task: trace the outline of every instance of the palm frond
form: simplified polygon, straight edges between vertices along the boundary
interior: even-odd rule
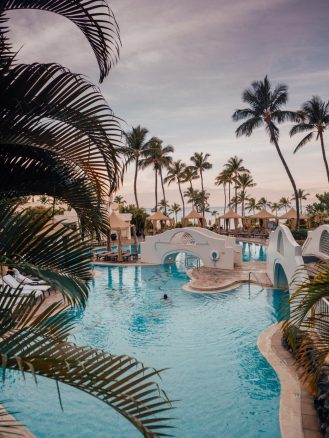
[[[250,136],[251,136],[254,130],[255,129],[261,126],[263,123],[262,119],[259,117],[254,117],[249,119],[238,127],[235,132],[237,137],[239,137],[245,135],[249,137]]]
[[[312,140],[313,136],[313,132],[312,132],[308,134],[298,143],[298,144],[294,150],[294,154],[295,153],[300,149],[306,144]]]
[[[94,52],[100,68],[100,83],[107,76],[112,65],[115,64],[119,55],[120,40],[118,27],[113,13],[105,0],[67,0],[64,4],[62,0],[3,0],[0,5],[0,16],[7,10],[20,9],[37,9],[52,12],[60,15],[68,19],[76,25],[83,33],[89,42]]]
[[[91,271],[91,252],[89,246],[83,242],[79,232],[62,227],[58,229],[56,223],[49,225],[49,216],[47,212],[36,217],[32,217],[23,211],[18,212],[17,208],[0,204],[0,265],[13,266],[26,273],[42,279],[54,288],[62,293],[69,303],[84,306],[88,296],[88,289],[87,282],[92,278]]]

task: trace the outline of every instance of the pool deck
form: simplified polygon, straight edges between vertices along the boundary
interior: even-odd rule
[[[250,282],[265,287],[272,287],[272,284],[267,275],[266,270],[266,262],[256,261],[251,262],[243,262],[241,266],[237,266],[232,270],[224,270],[216,268],[208,268],[204,267],[191,269],[187,273],[191,280],[188,284],[184,286],[184,290],[186,291],[198,293],[211,293],[222,292],[234,289],[243,283],[249,283],[249,273],[252,272]]]
[[[300,376],[296,370],[294,359],[290,352],[283,348],[281,341],[282,335],[280,323],[271,326],[264,330],[259,337],[257,345],[260,351],[276,372],[281,383],[280,402],[280,426],[282,438],[320,438],[324,436],[320,433],[318,417],[313,404],[313,398],[306,384],[301,381]]]

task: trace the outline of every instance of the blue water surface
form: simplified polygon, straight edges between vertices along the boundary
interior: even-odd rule
[[[266,261],[266,246],[263,245],[250,242],[239,242],[239,243],[242,247],[242,254],[243,260],[244,262],[255,261]]]
[[[77,324],[71,339],[81,345],[90,345],[118,354],[127,354],[135,356],[145,364],[159,368],[171,368],[163,374],[162,386],[172,399],[178,399],[174,434],[178,437],[189,438],[276,438],[280,437],[278,416],[280,386],[276,374],[259,352],[256,344],[259,334],[268,326],[277,321],[280,304],[285,297],[284,293],[270,289],[260,291],[260,287],[244,285],[232,292],[204,295],[185,292],[180,288],[189,280],[182,267],[176,265],[148,267],[133,266],[95,267],[95,278],[86,310],[81,315],[77,315]],[[139,432],[110,408],[88,395],[60,384],[64,412],[61,411],[54,382],[40,377],[38,387],[28,375],[25,384],[19,372],[11,372],[2,388],[2,399],[11,400],[10,409],[20,412],[15,416],[22,421],[40,438],[106,438],[110,437],[131,438],[140,436]],[[161,298],[165,291],[171,300],[166,304]]]

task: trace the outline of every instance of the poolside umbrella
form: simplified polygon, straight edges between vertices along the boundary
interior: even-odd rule
[[[238,220],[242,218],[242,216],[237,213],[232,209],[229,209],[224,215],[220,216],[219,220],[220,219],[224,219],[225,220],[226,228],[228,228],[230,229],[230,220],[233,219],[234,221],[235,230],[237,230],[238,226]],[[228,227],[227,226],[228,224]]]
[[[122,262],[123,261],[122,254],[122,247],[121,234],[122,230],[127,230],[130,226],[130,224],[129,224],[118,217],[118,215],[113,212],[112,212],[110,216],[109,217],[109,223],[111,230],[113,230],[117,231],[118,239],[118,262]]]
[[[152,215],[147,218],[147,222],[148,221],[152,222],[153,230],[153,234],[155,234],[156,227],[156,223],[158,222],[165,221],[169,221],[170,223],[170,218],[164,215],[162,212],[158,211]]]
[[[185,220],[183,221],[189,222],[187,221],[192,220],[195,225],[195,221],[199,222],[201,225],[202,227],[203,225],[203,216],[195,210],[192,210],[187,216],[183,218]]]

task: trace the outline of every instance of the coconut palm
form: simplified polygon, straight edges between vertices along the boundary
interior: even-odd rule
[[[166,215],[166,211],[168,207],[169,209],[169,205],[167,201],[163,199],[158,203],[158,206],[160,211],[165,213]]]
[[[126,153],[127,157],[126,163],[125,165],[126,167],[133,162],[135,162],[134,183],[134,192],[136,207],[139,208],[139,205],[137,193],[137,185],[138,171],[140,168],[140,159],[143,152],[149,145],[146,139],[148,133],[147,129],[140,126],[133,127],[131,131],[124,133],[127,145],[127,149]]]
[[[162,145],[163,141],[156,137],[152,137],[148,143],[147,147],[143,150],[142,155],[143,158],[140,161],[140,167],[143,169],[152,166],[155,173],[155,211],[157,211],[158,201],[158,175],[160,176],[160,180],[162,188],[163,196],[164,201],[166,202],[165,192],[164,188],[163,169],[168,167],[172,162],[172,158],[170,154],[174,151],[173,147],[168,145],[164,147]]]
[[[243,159],[241,159],[237,156],[232,156],[224,166],[224,168],[228,174],[229,175],[231,175],[232,180],[235,184],[235,198],[237,201],[237,192],[238,188],[237,183],[237,178],[239,174],[239,173],[243,172],[245,173],[249,173],[249,170],[243,166]],[[237,204],[234,205],[235,209],[235,212],[237,212]]]
[[[188,203],[192,204],[192,207],[195,208],[196,208],[195,203],[197,196],[197,194],[200,192],[196,189],[191,188],[193,187],[188,187],[185,191],[184,193],[184,197],[188,199]]]
[[[202,153],[194,153],[194,155],[190,158],[193,163],[194,166],[198,173],[199,173],[201,181],[201,192],[204,192],[204,186],[203,175],[204,171],[209,170],[212,168],[212,164],[208,161],[210,154],[201,152]],[[202,213],[204,217],[204,209],[202,209]]]
[[[259,209],[266,209],[266,208],[271,206],[270,200],[269,202],[265,197],[261,197],[258,201],[257,204]]]
[[[121,204],[125,204],[126,202],[123,197],[122,195],[116,195],[114,199],[114,203],[121,205]]]
[[[282,207],[281,203],[279,202],[274,202],[270,204],[271,211],[276,215],[274,216],[278,216],[278,212]]]
[[[296,353],[297,363],[301,370],[302,375],[312,385],[315,390],[323,366],[326,362],[327,357],[329,353],[329,315],[325,305],[321,311],[319,305],[323,299],[327,299],[329,295],[329,267],[328,263],[320,263],[308,267],[309,277],[303,281],[299,281],[298,286],[289,299],[287,309],[289,308],[285,316],[286,320],[283,326],[284,332],[290,344]]]
[[[280,201],[279,199],[279,203],[282,209],[283,207],[287,213],[288,208],[291,208],[291,202],[289,198],[285,197],[281,197]]]
[[[254,215],[256,211],[257,210],[259,209],[259,205],[255,198],[251,197],[249,197],[247,202],[246,209],[249,212],[253,212]]]
[[[177,217],[178,214],[181,210],[181,208],[179,204],[175,203],[170,206],[169,211],[170,214],[174,214],[175,216],[175,220],[176,224],[178,222]]]
[[[197,169],[193,166],[186,166],[184,173],[184,178],[182,182],[185,183],[189,182],[188,183],[190,184],[190,188],[193,188],[192,181],[193,181],[199,178],[199,175]]]
[[[298,197],[300,208],[301,215],[303,213],[303,209],[302,202],[303,200],[307,200],[307,199],[310,195],[310,193],[305,193],[305,190],[301,189],[298,189]],[[294,200],[294,196],[290,199]]]
[[[163,181],[169,185],[173,183],[177,183],[179,190],[182,202],[183,212],[183,217],[185,217],[185,206],[184,197],[182,192],[181,185],[184,180],[184,173],[187,165],[180,160],[176,160],[178,161],[173,161],[169,166],[166,178]]]
[[[215,179],[215,185],[219,186],[223,185],[224,197],[224,213],[225,215],[227,204],[227,196],[226,187],[228,184],[229,188],[229,193],[230,191],[230,185],[232,182],[232,176],[230,171],[226,169],[223,170],[223,171],[219,173]],[[229,203],[230,201],[230,192],[229,194]]]
[[[236,185],[238,189],[240,189],[239,197],[242,208],[242,215],[244,218],[245,212],[245,202],[247,199],[246,190],[255,186],[256,186],[256,184],[253,179],[250,173],[245,172],[243,173],[238,173],[236,180]]]
[[[309,132],[298,144],[293,153],[295,153],[312,140],[316,133],[316,140],[320,139],[322,155],[325,166],[328,183],[329,181],[329,169],[324,142],[324,131],[329,127],[329,101],[327,102],[323,101],[319,96],[313,96],[310,100],[302,104],[301,109],[298,113],[301,119],[290,131],[291,136],[301,133]]]
[[[243,109],[236,110],[233,115],[233,120],[238,121],[248,119],[237,128],[236,133],[237,137],[244,135],[251,136],[255,129],[263,125],[269,135],[270,141],[274,145],[293,188],[293,192],[297,200],[297,187],[294,179],[281,151],[279,144],[279,130],[276,123],[280,124],[286,121],[299,121],[297,112],[283,110],[282,108],[287,102],[288,97],[287,86],[283,84],[279,84],[273,89],[267,75],[263,81],[256,81],[252,83],[250,88],[246,89],[243,93],[242,98],[243,102],[247,103],[249,106]],[[297,214],[296,227],[299,228],[299,203],[296,199],[296,208]]]

